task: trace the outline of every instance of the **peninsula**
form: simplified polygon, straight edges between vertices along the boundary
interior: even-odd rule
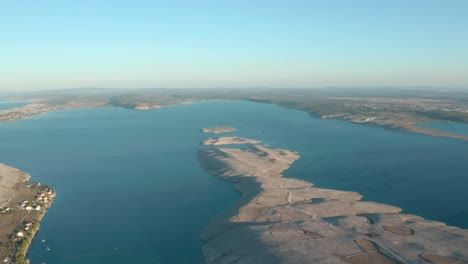
[[[456,264],[468,263],[468,231],[425,219],[416,215],[402,214],[400,208],[384,204],[361,201],[362,196],[355,192],[333,190],[314,187],[312,183],[291,178],[283,178],[282,172],[299,158],[299,154],[289,150],[268,148],[264,146],[252,144],[242,148],[204,148],[198,151],[198,158],[203,168],[212,175],[234,182],[237,190],[242,194],[235,206],[212,221],[201,234],[206,243],[202,249],[208,263],[333,263],[378,264],[431,263],[435,264],[450,263]],[[223,142],[223,137],[216,142]]]
[[[35,235],[39,228],[40,222],[46,213],[46,211],[51,205],[55,196],[55,191],[47,186],[37,183],[29,182],[30,175],[15,168],[0,163],[0,261],[3,263],[24,264],[29,262],[26,258],[28,249]]]

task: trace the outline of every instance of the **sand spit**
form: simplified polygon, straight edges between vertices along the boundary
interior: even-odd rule
[[[206,140],[201,144],[205,145],[218,146],[223,145],[227,145],[246,144],[257,144],[261,142],[262,141],[247,139],[239,137],[221,137],[219,138],[211,138],[207,140]]]
[[[360,201],[361,197],[358,193],[352,192],[315,188],[311,183],[300,180],[282,177],[282,173],[299,157],[298,153],[289,150],[271,149],[263,146],[253,145],[243,149],[221,148],[207,148],[199,150],[198,157],[202,165],[210,174],[235,182],[235,187],[242,195],[236,206],[212,221],[202,234],[202,238],[206,241],[203,250],[207,263],[350,263],[368,264],[389,263],[468,263],[468,231],[425,219],[414,215],[400,214],[400,208],[378,203]]]
[[[201,130],[206,133],[212,133],[217,134],[224,133],[233,132],[237,129],[230,127],[208,127],[210,128],[205,128]]]

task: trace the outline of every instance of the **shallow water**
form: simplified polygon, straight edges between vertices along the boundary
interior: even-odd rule
[[[301,111],[290,110],[274,105],[232,101],[214,101],[167,107],[148,111],[135,111],[115,108],[85,109],[55,112],[23,120],[0,124],[0,161],[31,173],[32,179],[56,188],[58,197],[43,221],[40,231],[29,252],[33,263],[202,263],[200,232],[214,216],[231,206],[238,197],[231,184],[206,174],[200,167],[196,158],[200,143],[209,135],[199,132],[201,128],[211,126],[232,126],[238,128],[236,132],[227,134],[262,140],[267,145],[299,151],[301,158],[286,172],[287,176],[308,180],[320,187],[357,191],[364,195],[364,199],[396,205],[410,213],[468,228],[468,197],[466,172],[468,168],[468,143],[460,140],[425,136],[393,131],[335,120],[313,118]]]

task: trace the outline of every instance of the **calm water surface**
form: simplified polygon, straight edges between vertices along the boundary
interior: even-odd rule
[[[0,100],[0,110],[12,109],[12,108],[24,106],[28,104],[29,104],[29,102],[17,101],[4,101]]]
[[[237,132],[227,134],[259,139],[272,146],[299,151],[302,157],[286,172],[287,176],[308,180],[320,187],[357,191],[364,195],[364,199],[400,206],[406,212],[468,228],[468,176],[468,145],[465,141],[410,134],[334,120],[312,118],[305,113],[272,105],[246,102],[216,101],[169,107],[147,111],[138,111],[110,108],[61,111],[23,120],[0,124],[0,161],[32,173],[32,179],[56,187],[58,197],[42,223],[41,229],[29,252],[33,263],[202,263],[200,232],[213,217],[234,203],[238,196],[231,184],[206,174],[200,167],[196,158],[196,152],[207,135],[200,132],[202,127],[223,125],[237,127]]]
[[[434,129],[444,131],[455,133],[459,134],[468,135],[468,124],[464,123],[446,122],[432,122],[434,123],[429,123],[419,124],[418,126]]]

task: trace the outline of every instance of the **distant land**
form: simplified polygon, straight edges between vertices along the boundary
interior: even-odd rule
[[[79,89],[57,90],[11,95],[5,98],[12,100],[31,101],[31,105],[5,110],[0,110],[0,122],[20,119],[52,111],[77,108],[110,107],[117,107],[138,110],[146,110],[198,101],[215,100],[241,100],[265,103],[276,104],[287,108],[305,111],[313,116],[321,118],[334,118],[365,125],[378,126],[426,135],[457,138],[467,140],[468,136],[416,126],[417,123],[438,122],[453,122],[468,123],[468,92],[463,90],[414,88],[410,89],[370,88],[362,88],[282,89],[254,88],[246,89],[111,89],[83,88]]]

